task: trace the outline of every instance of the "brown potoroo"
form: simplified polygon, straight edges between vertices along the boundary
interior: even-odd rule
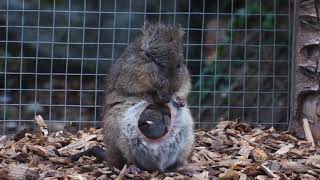
[[[185,164],[190,154],[194,139],[193,128],[193,122],[190,111],[187,106],[187,97],[191,87],[190,79],[188,71],[186,67],[183,63],[183,49],[181,43],[183,32],[180,27],[158,23],[154,24],[145,23],[143,30],[143,34],[128,46],[123,53],[111,68],[107,82],[102,117],[104,124],[104,129],[106,149],[106,159],[108,164],[120,168],[126,163],[131,164],[135,164],[142,169],[163,171],[172,166]],[[159,120],[168,119],[168,113],[155,108],[151,110],[147,108],[152,104],[156,104],[164,108],[169,108],[170,120],[164,120],[162,126]],[[143,127],[139,126],[138,120],[142,118],[141,122],[151,122]],[[152,119],[148,120],[143,118],[151,117],[152,114],[156,116]],[[150,133],[151,129],[158,131]]]

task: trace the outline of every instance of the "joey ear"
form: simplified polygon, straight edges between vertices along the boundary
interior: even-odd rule
[[[147,21],[144,22],[143,30],[143,34],[146,36],[151,36],[153,31],[154,31],[154,26],[150,23]]]
[[[148,36],[149,38],[151,34],[150,35],[151,31],[150,33],[151,24],[147,21],[145,21],[143,26],[142,31],[144,37],[141,39],[142,43],[141,48],[146,51],[149,47],[149,40]]]
[[[147,20],[146,22],[145,20],[143,28],[143,33],[144,37],[142,39],[142,49],[145,50],[149,49],[150,45],[150,43],[154,37],[157,32],[155,32],[155,25],[151,23],[150,24]]]
[[[145,21],[144,24],[143,29],[144,31],[150,28],[151,24],[147,21]]]
[[[177,25],[179,36],[180,38],[184,38],[183,37],[185,33],[185,32],[180,24]]]

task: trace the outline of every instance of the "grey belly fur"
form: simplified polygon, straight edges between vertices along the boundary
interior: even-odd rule
[[[125,144],[128,146],[124,146],[130,151],[121,150],[128,163],[135,163],[139,167],[146,170],[156,170],[163,171],[179,162],[181,158],[190,152],[194,136],[193,135],[193,124],[191,115],[189,109],[185,107],[181,108],[177,113],[175,117],[172,121],[171,127],[167,135],[159,140],[155,141],[151,141],[146,138],[142,134],[139,130],[138,125],[138,120],[140,115],[143,111],[148,105],[148,102],[142,101],[130,107],[124,114],[122,126],[121,128],[124,133],[120,133],[125,137],[118,137],[126,141],[118,141]]]
[[[134,140],[133,139],[132,145],[134,161],[138,166],[146,170],[158,170],[163,171],[176,163],[178,157],[180,153],[181,146],[183,146],[184,136],[184,132],[182,128],[181,131],[177,133],[177,134],[174,139],[175,140],[170,141],[167,143],[160,144],[160,145],[152,142],[146,143],[138,138]]]

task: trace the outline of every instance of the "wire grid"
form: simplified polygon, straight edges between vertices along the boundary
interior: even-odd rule
[[[289,103],[291,29],[292,9],[291,0],[256,1],[248,0],[219,0],[215,1],[203,0],[122,0],[105,1],[101,0],[58,0],[48,1],[2,0],[0,6],[0,133],[7,134],[22,128],[34,128],[33,117],[38,114],[42,115],[52,130],[61,130],[64,126],[73,125],[80,129],[86,126],[100,126],[99,117],[105,83],[104,79],[110,66],[126,47],[140,32],[144,21],[161,21],[180,25],[185,29],[184,44],[186,63],[191,75],[193,88],[189,98],[189,105],[196,123],[197,127],[210,127],[221,119],[230,120],[239,118],[243,121],[255,124],[263,124],[286,128],[289,122]]]

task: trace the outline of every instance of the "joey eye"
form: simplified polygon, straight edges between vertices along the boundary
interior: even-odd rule
[[[179,64],[181,63],[177,64],[176,68],[178,69],[181,68],[181,64]]]

